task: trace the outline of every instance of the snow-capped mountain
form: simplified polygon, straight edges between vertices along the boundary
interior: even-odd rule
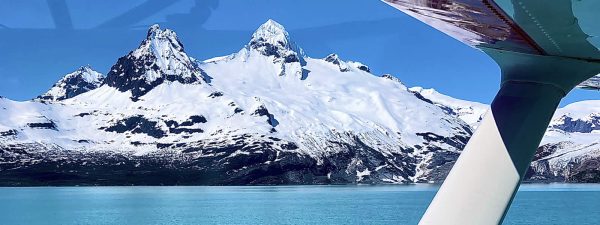
[[[390,183],[427,182],[441,181],[471,134],[471,129],[466,123],[435,105],[420,99],[398,80],[373,75],[367,66],[357,62],[343,61],[333,54],[322,59],[307,56],[280,24],[270,20],[258,28],[244,47],[238,53],[197,62],[187,55],[175,32],[153,25],[139,47],[117,61],[101,86],[76,96],[52,102],[0,100],[0,183],[15,185],[80,184],[243,184]]]
[[[71,184],[106,185],[175,185],[198,184],[212,185],[257,184],[395,183],[436,182],[443,180],[477,125],[488,106],[452,98],[430,89],[408,88],[392,75],[373,75],[368,66],[358,62],[344,61],[336,53],[323,57],[310,57],[297,45],[282,25],[270,20],[258,28],[241,50],[230,55],[199,61],[188,56],[174,31],[153,25],[139,47],[116,61],[103,81],[100,75],[93,73],[97,79],[87,79],[92,71],[67,75],[47,95],[52,97],[20,102],[0,97],[0,185],[67,185]],[[550,133],[531,172],[540,180],[550,180],[544,171],[558,171],[559,165],[546,156],[572,151],[573,144],[563,143],[573,132],[589,131],[587,140],[592,141],[596,124],[584,114],[556,113],[570,117],[550,124],[556,132]],[[81,85],[68,77],[80,77],[94,86]]]
[[[589,100],[570,104],[557,110],[542,141],[542,145],[538,150],[529,172],[530,179],[542,181],[592,182],[600,182],[600,101],[594,100]]]
[[[89,91],[97,88],[102,85],[104,80],[104,76],[100,73],[94,70],[89,66],[83,66],[73,72],[66,75],[55,84],[50,88],[52,89],[36,98],[42,100],[57,101],[66,99],[74,97],[78,95]]]
[[[584,101],[570,104],[557,110],[551,122],[526,176],[525,180],[529,182],[591,182],[595,183],[600,182],[600,101]],[[456,99],[439,93],[432,89],[425,89],[417,87],[409,89],[449,112],[456,115],[475,129],[479,122],[489,107],[484,104]]]
[[[161,30],[159,25],[154,24],[148,31],[146,39],[142,41],[139,47],[131,52],[127,55],[118,59],[117,63],[113,66],[107,75],[105,84],[110,87],[113,87],[122,92],[130,91],[132,100],[136,101],[141,96],[151,91],[154,87],[158,86],[166,81],[171,82],[177,81],[182,84],[199,84],[207,81],[207,77],[191,58],[185,53],[183,45],[178,39],[176,33],[170,29]]]

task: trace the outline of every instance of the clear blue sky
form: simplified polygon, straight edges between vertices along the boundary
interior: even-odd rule
[[[254,30],[270,17],[286,27],[294,40],[312,57],[321,58],[330,53],[338,53],[342,59],[359,61],[369,65],[376,74],[390,73],[398,77],[407,85],[434,88],[441,92],[458,98],[488,103],[492,100],[498,88],[499,78],[499,69],[494,62],[481,52],[465,45],[407,16],[378,0],[161,0],[105,0],[99,1],[77,0],[31,1],[5,0],[0,3],[0,95],[17,100],[30,99],[46,91],[58,79],[82,65],[88,65],[105,74],[116,60],[138,46],[145,35],[147,27],[154,23],[158,23],[177,32],[189,55],[199,59],[206,59],[236,52],[246,44]],[[575,90],[564,100],[563,104],[586,99],[599,99],[600,93],[592,91]]]

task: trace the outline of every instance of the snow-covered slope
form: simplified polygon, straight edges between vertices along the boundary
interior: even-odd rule
[[[489,106],[481,103],[469,101],[462,100],[450,97],[440,93],[433,89],[425,89],[421,87],[411,87],[410,91],[421,96],[426,99],[431,101],[435,104],[441,107],[449,113],[457,116],[464,121],[473,127],[476,128],[479,124],[483,118],[483,115],[489,110]]]
[[[160,29],[157,24],[151,27],[146,38],[138,48],[118,60],[109,72],[102,86],[74,97],[52,102],[0,100],[0,139],[2,184],[65,184],[69,183],[110,184],[267,184],[290,183],[385,183],[434,182],[442,179],[471,134],[471,128],[463,121],[434,104],[419,98],[398,80],[371,74],[369,68],[361,63],[341,60],[336,54],[321,59],[308,57],[279,23],[269,20],[257,29],[246,46],[236,53],[199,62],[189,57],[173,31]],[[54,174],[49,177],[40,174]]]

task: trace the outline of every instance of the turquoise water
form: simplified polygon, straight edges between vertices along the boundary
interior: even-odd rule
[[[23,188],[0,188],[0,224],[162,224],[416,224],[437,190],[437,186],[423,185],[400,185],[368,186],[291,186],[243,187],[57,187]],[[600,224],[600,185],[558,185],[526,185],[521,188],[507,217],[504,224],[579,224]]]

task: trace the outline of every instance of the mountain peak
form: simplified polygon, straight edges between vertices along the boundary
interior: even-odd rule
[[[178,42],[177,34],[172,30],[168,29],[161,29],[159,25],[158,24],[154,24],[149,27],[147,34],[147,39],[167,39],[175,41],[173,42]]]
[[[167,29],[162,30],[158,24],[153,24],[148,30],[146,39],[142,43],[139,48],[133,51],[140,55],[148,51],[152,51],[153,54],[158,57],[163,57],[163,53],[169,53],[164,50],[173,50],[172,53],[184,52],[183,44],[179,40],[176,33],[173,30]]]
[[[104,80],[104,75],[96,71],[89,65],[85,65],[78,68],[77,70],[70,74],[66,75],[67,76],[71,75],[76,76],[80,76],[86,81],[90,83],[100,83]]]
[[[366,65],[360,62],[353,61],[349,61],[346,63],[350,66],[359,70],[361,70],[368,73],[372,73],[371,72],[370,68]]]
[[[131,90],[132,100],[136,101],[155,87],[166,81],[186,84],[199,83],[203,80],[206,81],[204,73],[197,66],[193,59],[188,56],[184,50],[183,44],[179,40],[175,32],[169,29],[161,29],[158,24],[153,24],[148,30],[146,39],[142,41],[139,47],[125,56],[120,58],[107,75],[106,82],[108,86],[114,87],[123,92]]]
[[[159,24],[154,24],[149,27],[147,37],[149,37],[155,34],[156,32],[161,31],[160,26]]]
[[[399,83],[402,84],[401,80],[400,79],[396,77],[391,74],[383,74],[381,77],[385,79],[391,80]]]
[[[330,54],[323,59],[325,61],[333,64],[339,67],[340,72],[346,72],[350,71],[349,67],[348,66],[345,62],[341,60],[337,54],[333,53],[331,54]]]
[[[289,44],[289,34],[282,25],[271,19],[264,23],[256,30],[252,36],[252,40],[257,40],[261,39],[272,44],[278,44],[278,42],[282,42],[283,45]]]
[[[252,38],[249,44],[250,48],[258,51],[265,56],[274,56],[278,59],[283,59],[283,61],[287,63],[292,62],[302,62],[303,52],[290,38],[289,34],[282,25],[271,19],[270,19],[263,24],[253,33]]]
[[[335,64],[339,64],[340,60],[339,56],[337,54],[333,53],[331,54],[330,54],[324,58],[325,61],[330,62]]]
[[[104,76],[100,73],[94,70],[88,65],[79,68],[73,72],[66,75],[53,85],[51,89],[45,93],[37,97],[37,99],[54,101],[58,101],[74,97],[80,94],[90,91],[99,87],[103,84]]]

